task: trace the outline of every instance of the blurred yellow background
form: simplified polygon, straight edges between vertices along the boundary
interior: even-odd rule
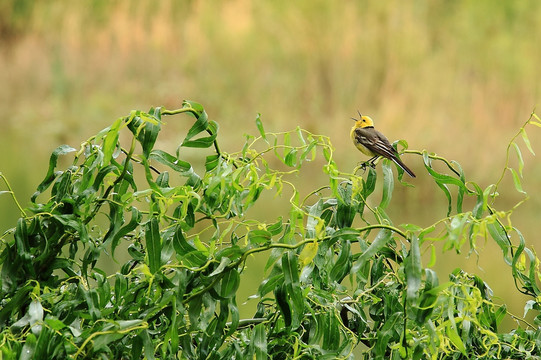
[[[260,111],[267,131],[287,131],[299,126],[313,132],[329,135],[336,149],[336,160],[342,171],[349,171],[364,158],[350,143],[349,130],[357,110],[370,116],[391,141],[406,138],[411,149],[425,149],[461,163],[468,178],[484,187],[497,181],[503,169],[507,144],[541,99],[541,2],[532,0],[518,1],[331,1],[314,0],[261,2],[248,0],[216,1],[57,1],[3,0],[0,6],[0,170],[10,181],[20,201],[24,206],[47,170],[49,154],[60,143],[75,146],[133,109],[147,110],[152,106],[179,107],[184,98],[202,103],[210,118],[220,123],[221,148],[226,152],[238,151],[245,133],[257,134],[253,119]],[[427,226],[446,215],[446,199],[424,170],[420,156],[407,155],[402,158],[417,174],[414,189],[396,186],[389,212],[396,224],[407,222]],[[515,296],[509,269],[503,262],[497,245],[480,242],[482,257],[438,253],[439,279],[444,282],[447,273],[459,265],[488,281],[499,298],[511,304],[511,310],[520,317],[525,299]],[[523,148],[526,163],[523,186],[532,198],[515,212],[512,222],[523,232],[530,246],[536,247],[541,205],[541,164]],[[19,214],[12,200],[4,194],[0,198],[0,233],[13,226]],[[505,211],[521,199],[508,178],[501,189],[497,206]],[[532,127],[527,129],[535,151],[541,154],[541,129]],[[160,141],[179,142],[182,135],[168,130],[166,125]]]

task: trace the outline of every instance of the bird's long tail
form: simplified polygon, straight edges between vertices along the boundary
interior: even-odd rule
[[[414,178],[416,177],[416,175],[397,157],[395,155],[392,159],[393,163],[394,162],[401,168],[410,176]]]

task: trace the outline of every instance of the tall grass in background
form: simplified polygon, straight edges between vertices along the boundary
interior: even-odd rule
[[[328,135],[337,147],[335,154],[341,168],[354,167],[362,158],[348,142],[347,134],[357,109],[371,116],[391,140],[405,138],[412,149],[426,149],[460,161],[469,177],[485,186],[501,168],[508,140],[540,100],[541,29],[536,24],[541,15],[541,5],[538,1],[496,2],[486,0],[424,3],[298,1],[293,5],[286,1],[260,2],[241,0],[222,2],[188,1],[105,1],[81,2],[4,0],[0,6],[0,111],[0,152],[0,171],[7,175],[23,203],[29,197],[45,170],[49,152],[61,143],[76,145],[80,139],[106,126],[111,114],[123,114],[134,108],[144,108],[159,104],[175,109],[184,97],[204,101],[211,119],[220,120],[223,146],[232,147],[259,111],[272,129],[289,130],[298,125],[313,132]],[[431,214],[445,212],[445,203],[426,189],[427,179],[417,178],[414,190],[397,189],[393,201],[402,202],[399,213],[389,215],[404,222],[431,223]],[[530,242],[535,242],[537,215],[541,209],[541,198],[532,198],[518,213],[516,223]],[[17,215],[12,203],[0,197],[0,232],[14,225]],[[541,169],[536,158],[525,156],[529,173],[524,187],[532,189],[540,187]],[[498,274],[499,263],[478,263],[472,257],[470,269]],[[176,132],[172,131],[161,139],[174,148],[180,141]],[[465,260],[448,253],[450,270]],[[493,285],[497,296],[504,296],[507,282]],[[541,137],[533,131],[530,138],[539,154]],[[516,198],[502,198],[501,202],[516,203]],[[413,169],[422,167],[421,161],[411,163]]]

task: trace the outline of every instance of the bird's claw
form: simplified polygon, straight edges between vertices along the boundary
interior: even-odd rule
[[[363,161],[365,162],[360,162],[356,168],[355,169],[354,173],[356,173],[359,169],[363,170],[363,174],[365,172],[367,167],[370,167],[375,169],[375,165],[373,162],[369,161]]]
[[[360,162],[359,166],[361,169],[366,170],[367,166],[371,167],[371,168],[375,169],[376,165],[375,166],[374,162],[368,161],[366,161],[361,163]]]

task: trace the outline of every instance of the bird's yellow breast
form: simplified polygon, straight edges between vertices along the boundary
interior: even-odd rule
[[[360,127],[356,122],[356,125],[352,127],[351,131],[350,132],[350,136],[354,144],[361,152],[370,157],[375,156],[375,153],[374,153],[360,142],[360,141],[357,140],[356,129]]]

